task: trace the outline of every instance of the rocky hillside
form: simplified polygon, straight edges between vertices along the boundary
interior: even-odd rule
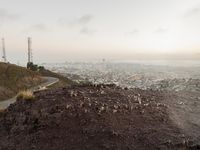
[[[39,73],[34,72],[27,69],[26,68],[17,66],[12,64],[4,63],[0,63],[0,100],[4,100],[10,98],[15,95],[20,90],[28,88],[32,86],[37,85],[42,82],[42,79]]]
[[[117,150],[149,150],[162,149],[166,150],[189,149],[198,149],[200,145],[195,145],[187,136],[183,134],[182,130],[177,127],[169,117],[169,106],[163,103],[163,99],[170,97],[170,92],[133,89],[123,89],[114,85],[90,85],[77,85],[35,93],[35,99],[31,101],[20,99],[15,103],[8,107],[4,112],[0,113],[0,149],[11,150],[30,150],[34,149],[51,150]]]

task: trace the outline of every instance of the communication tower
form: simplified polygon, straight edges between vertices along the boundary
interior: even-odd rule
[[[2,46],[3,56],[2,57],[4,62],[7,62],[6,54],[5,45],[5,40],[6,39],[2,38]]]

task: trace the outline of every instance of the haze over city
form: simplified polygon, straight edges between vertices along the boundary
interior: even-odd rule
[[[27,62],[27,37],[32,37],[34,62],[63,62],[69,60],[92,60],[105,58],[115,60],[150,59],[195,59],[199,58],[200,38],[200,23],[199,19],[200,15],[200,1],[198,0],[134,0],[103,0],[99,1],[95,0],[30,0],[20,0],[16,1],[12,0],[0,0],[1,4],[0,9],[0,37],[5,37],[7,56],[9,61],[14,63],[19,62]]]

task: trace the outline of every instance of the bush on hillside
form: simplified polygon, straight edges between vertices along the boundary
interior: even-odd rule
[[[28,62],[27,64],[27,68],[33,71],[41,71],[45,69],[44,66],[39,66],[35,64],[32,62]]]
[[[28,90],[24,91],[20,91],[17,95],[17,101],[18,99],[29,100],[34,100],[35,97],[32,91]]]

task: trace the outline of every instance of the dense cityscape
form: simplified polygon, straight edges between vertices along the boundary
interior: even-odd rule
[[[73,80],[77,82],[91,82],[95,84],[101,83],[110,84],[115,84],[122,87],[132,88],[151,89],[155,89],[160,90],[165,89],[178,91],[181,90],[191,90],[189,91],[199,90],[200,84],[200,68],[197,66],[190,67],[192,66],[172,66],[150,65],[139,64],[133,63],[107,62],[101,61],[103,62],[68,62],[60,64],[45,64],[45,68],[46,67],[51,70],[69,77]]]

